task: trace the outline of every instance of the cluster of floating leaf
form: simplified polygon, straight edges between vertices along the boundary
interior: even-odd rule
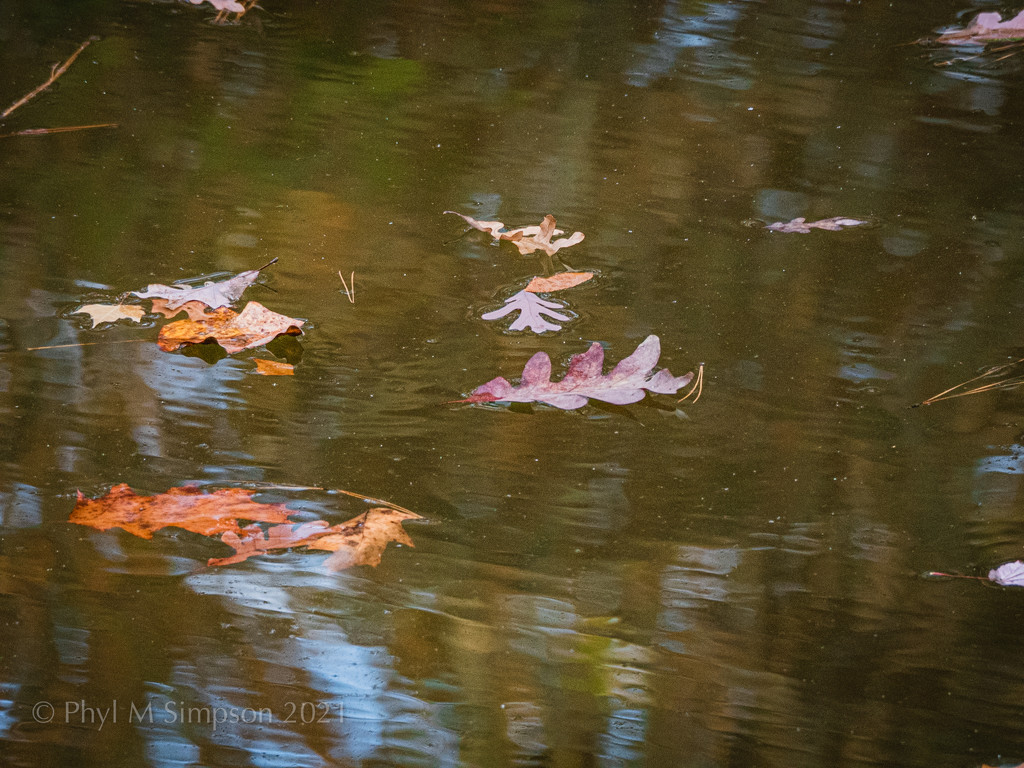
[[[422,517],[396,505],[373,508],[343,523],[332,525],[321,519],[299,523],[291,520],[292,511],[284,505],[254,502],[251,491],[236,487],[206,492],[194,486],[178,487],[153,496],[138,496],[127,484],[118,484],[102,497],[89,500],[80,491],[69,522],[102,530],[119,528],[141,538],[151,539],[155,532],[171,526],[205,536],[216,537],[236,551],[232,556],[208,559],[207,566],[220,566],[242,562],[250,557],[278,550],[302,547],[334,553],[323,564],[330,570],[338,571],[357,565],[378,565],[386,545],[392,540],[410,546],[415,546],[402,527],[402,521]],[[257,522],[274,524],[265,532]],[[240,520],[255,521],[243,527]]]
[[[602,374],[604,349],[595,341],[586,352],[571,357],[566,375],[558,382],[551,382],[552,362],[546,353],[538,352],[526,364],[519,387],[499,376],[475,389],[468,398],[456,402],[477,403],[509,402],[542,403],[566,410],[583,407],[591,399],[622,405],[643,400],[646,391],[664,394],[674,394],[694,380],[693,372],[677,378],[666,370],[651,374],[660,356],[660,339],[652,334],[607,375]],[[520,316],[508,327],[513,331],[529,329],[538,334],[562,329],[553,321],[566,322],[571,318],[557,311],[562,305],[539,298],[537,293],[548,293],[573,287],[593,279],[592,272],[560,272],[549,278],[534,277],[526,287],[506,300],[505,307],[482,315],[483,320],[494,320],[518,311]],[[481,221],[454,211],[444,212],[461,216],[472,228],[488,233],[496,240],[513,242],[524,256],[540,250],[549,256],[584,240],[584,233],[576,232],[568,238],[550,239],[565,233],[555,228],[556,220],[549,213],[540,225],[507,230],[501,221]],[[693,390],[682,400],[699,397],[703,371],[701,367]]]
[[[276,258],[261,268],[240,273],[229,279],[218,282],[210,281],[201,286],[151,284],[145,290],[129,292],[134,296],[152,300],[152,313],[171,318],[185,311],[189,319],[168,323],[160,329],[157,344],[163,351],[174,352],[186,346],[215,341],[229,354],[264,345],[283,334],[299,335],[305,321],[274,312],[255,301],[248,302],[240,313],[229,308],[256,279],[262,270],[276,262]],[[94,328],[101,323],[111,323],[122,319],[138,322],[147,314],[142,306],[121,302],[117,304],[85,304],[71,314],[89,314]],[[290,364],[257,359],[257,372],[267,375],[291,375],[294,371]]]

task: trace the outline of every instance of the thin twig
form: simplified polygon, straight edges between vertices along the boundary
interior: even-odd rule
[[[4,119],[17,109],[53,84],[68,68],[73,62],[91,42],[100,38],[93,36],[81,44],[77,50],[62,64],[54,67],[48,80],[20,99],[0,113],[0,120]]]
[[[992,580],[983,577],[973,577],[964,573],[944,573],[940,570],[931,570],[925,573],[926,577],[945,579],[969,579],[973,582],[988,582]]]
[[[342,281],[345,293],[351,303],[354,304],[355,300],[354,289],[355,285],[354,280],[354,272],[353,270],[350,277],[351,285],[351,290],[349,286],[340,270],[337,272]]]
[[[119,340],[65,344],[34,347],[24,348],[28,351],[46,350],[63,348],[80,347],[94,345],[129,343],[150,342],[150,339],[128,339],[126,340]]]
[[[341,489],[334,489],[339,493],[362,499],[366,501],[378,504],[403,512],[414,515],[416,514],[403,507],[388,501],[354,492]]]
[[[701,396],[704,370],[704,363],[700,363],[696,380],[688,393],[682,398],[677,401],[677,403],[681,403],[687,400],[695,394],[692,403],[696,403]]]
[[[44,128],[28,129],[0,135],[0,138],[6,138],[20,136],[32,136],[77,131],[100,128],[108,128],[118,127],[117,123],[106,123],[102,124],[71,126],[66,126],[51,128]]]

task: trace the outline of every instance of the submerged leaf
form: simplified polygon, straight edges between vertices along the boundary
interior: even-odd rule
[[[804,217],[795,218],[789,222],[776,222],[765,226],[769,230],[787,233],[809,233],[814,228],[831,231],[838,231],[844,228],[867,224],[867,221],[838,216],[807,223]]]
[[[299,335],[305,321],[278,314],[253,301],[248,303],[240,314],[226,308],[220,308],[195,320],[182,320],[170,323],[161,328],[158,339],[159,348],[169,352],[175,351],[187,344],[198,344],[210,339],[214,340],[230,354],[249,348],[260,346],[285,333]]]
[[[549,293],[574,287],[593,278],[593,272],[563,272],[549,278],[533,277],[524,290],[533,293]]]
[[[693,372],[676,378],[666,368],[651,376],[660,356],[660,339],[652,334],[644,340],[631,355],[619,362],[609,374],[602,375],[604,352],[600,344],[595,341],[586,352],[571,357],[566,375],[558,382],[551,382],[551,360],[545,352],[538,352],[526,363],[520,385],[514,388],[505,378],[498,377],[477,388],[462,402],[481,403],[502,401],[517,402],[542,402],[563,409],[576,409],[586,404],[589,398],[620,405],[640,401],[645,395],[645,390],[665,394],[674,394],[693,379]]]
[[[212,309],[229,306],[239,299],[246,288],[254,282],[262,270],[276,262],[276,258],[259,269],[242,272],[227,280],[216,282],[208,282],[198,287],[189,287],[174,285],[150,284],[146,290],[131,293],[142,298],[159,298],[166,299],[166,308],[170,310],[180,309],[188,301],[198,301]]]
[[[284,505],[259,503],[251,500],[253,492],[236,488],[224,489],[208,493],[194,486],[175,487],[165,493],[152,496],[139,496],[125,483],[113,487],[106,495],[96,499],[88,499],[79,491],[75,507],[70,517],[69,522],[104,530],[117,527],[141,538],[151,539],[155,531],[171,526],[206,535],[211,535],[240,530],[238,519],[276,523],[288,522],[289,511]]]
[[[93,329],[102,322],[113,323],[121,319],[126,319],[139,323],[145,314],[145,310],[141,306],[120,304],[116,305],[90,304],[81,307],[71,314],[85,313],[91,317]]]
[[[539,334],[549,331],[561,330],[561,326],[548,321],[545,317],[562,322],[568,321],[572,318],[553,310],[565,308],[561,304],[541,299],[533,293],[523,290],[506,299],[505,306],[497,310],[483,314],[481,319],[488,320],[498,319],[516,311],[520,312],[519,318],[508,327],[513,331],[518,331],[529,327],[531,331]]]
[[[936,42],[947,44],[980,44],[993,41],[1024,39],[1024,10],[1014,17],[1006,21],[1002,21],[999,12],[983,12],[978,14],[965,28],[944,33],[936,38]]]
[[[522,255],[528,255],[538,250],[542,250],[549,256],[555,254],[558,250],[577,244],[585,239],[583,232],[574,232],[569,238],[562,238],[552,241],[552,237],[564,234],[564,231],[556,228],[556,220],[551,214],[546,215],[540,225],[522,227],[507,231],[503,231],[505,224],[497,221],[481,221],[455,211],[447,211],[443,213],[457,215],[467,222],[471,227],[489,233],[494,239],[510,241],[514,243]]]
[[[288,363],[259,358],[253,358],[256,365],[257,373],[264,375],[294,375],[294,366]]]
[[[995,583],[1006,586],[1013,586],[1024,587],[1024,562],[1018,561],[1006,563],[989,572],[988,578]]]
[[[414,513],[386,508],[374,508],[348,521],[332,526],[320,520],[298,525],[279,525],[271,527],[264,536],[262,529],[256,525],[247,526],[241,533],[225,532],[221,540],[236,550],[234,556],[210,559],[207,565],[218,566],[241,562],[252,556],[266,553],[271,550],[301,547],[335,552],[326,562],[328,568],[335,571],[358,565],[378,566],[385,547],[391,540],[414,547],[414,543],[402,527],[402,520],[422,518]]]

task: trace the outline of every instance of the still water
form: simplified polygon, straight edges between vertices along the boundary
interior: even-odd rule
[[[1024,590],[921,576],[932,569],[977,576],[1024,555],[1024,393],[1004,390],[915,409],[910,405],[1024,352],[1023,54],[914,44],[994,3],[797,1],[328,2],[267,0],[236,24],[215,25],[209,4],[100,0],[50,4],[0,2],[0,103],[29,93],[84,40],[98,36],[52,88],[8,116],[0,132],[108,122],[119,127],[0,140],[0,764],[16,766],[997,766],[1024,762]],[[339,489],[385,499],[424,516],[405,525],[416,547],[390,545],[379,567],[326,572],[321,553],[293,550],[214,569],[205,560],[228,554],[218,541],[171,528],[146,539],[68,524],[78,491],[96,498],[120,482],[148,495],[185,485],[260,490],[257,500],[287,504],[298,519],[348,520],[367,506]],[[307,323],[281,353],[296,365],[294,378],[257,376],[250,351],[213,361],[156,347],[160,317],[95,327],[75,309],[157,283],[238,273],[279,259],[244,296]],[[661,364],[678,376],[706,363],[704,394],[694,406],[660,395],[631,406],[469,406],[453,402],[499,374],[515,381],[531,354],[547,351],[557,370],[597,340],[611,365],[651,333],[661,337]],[[568,268],[596,273],[590,283],[545,297],[566,306],[561,330],[540,335],[481,318],[537,276]],[[549,215],[587,239],[547,260],[470,231],[447,209],[520,227]],[[837,232],[773,233],[762,223],[856,216],[870,224]],[[337,272],[355,275],[355,303],[348,301]]]

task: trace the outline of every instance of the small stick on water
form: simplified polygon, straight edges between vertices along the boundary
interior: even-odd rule
[[[388,501],[341,489],[334,489],[339,493],[362,499],[366,501],[388,507],[406,513],[416,515],[410,510]]]
[[[345,293],[351,303],[354,304],[355,302],[354,289],[355,285],[354,280],[354,272],[353,270],[350,277],[351,285],[351,290],[349,286],[340,270],[339,269],[338,274],[343,284]]]
[[[20,136],[28,136],[45,135],[57,133],[80,131],[84,130],[100,128],[115,128],[119,125],[115,123],[98,124],[44,128],[28,129],[0,135],[0,138],[6,138]]]
[[[923,574],[927,577],[932,577],[947,578],[986,581],[986,582],[991,581],[987,577],[975,576],[960,574],[949,573],[933,571],[930,571]]]
[[[128,339],[126,340],[119,340],[92,342],[76,343],[44,346],[32,347],[26,348],[26,351],[31,351],[78,347],[97,345],[116,344],[125,343],[133,343],[148,342],[152,340],[148,339]]]
[[[59,78],[90,43],[100,38],[93,36],[81,44],[77,50],[64,62],[60,66],[55,65],[48,80],[20,99],[0,113],[0,120],[4,119],[17,109],[45,90]]]
[[[702,393],[702,387],[704,368],[704,363],[700,363],[696,380],[688,393],[682,398],[677,401],[677,403],[681,403],[687,400],[692,396],[694,396],[692,403],[696,403],[699,399]]]

